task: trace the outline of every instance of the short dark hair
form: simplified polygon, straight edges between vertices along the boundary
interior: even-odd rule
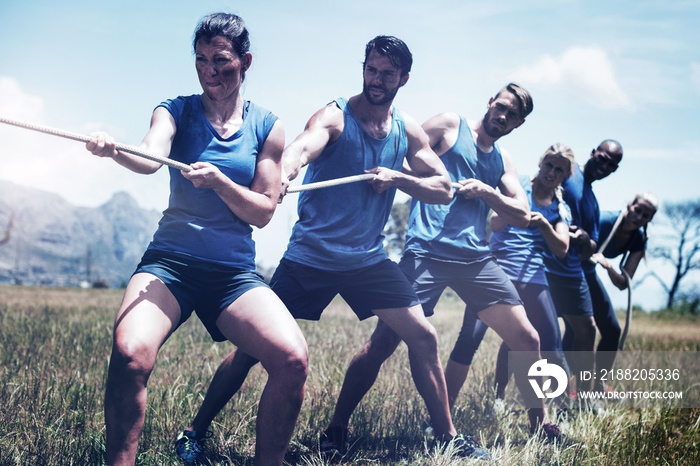
[[[618,141],[614,139],[605,139],[597,146],[597,150],[602,150],[602,145],[606,145],[610,146],[610,149],[616,152],[618,152],[622,153],[623,151],[622,147],[619,141]]]
[[[387,56],[393,65],[402,70],[401,74],[404,75],[410,72],[413,60],[412,55],[406,44],[401,40],[393,36],[378,35],[366,44],[365,53],[365,60],[363,63],[363,70],[371,52],[375,51],[383,56]]]
[[[242,18],[234,14],[224,13],[221,12],[208,15],[202,18],[199,22],[195,30],[193,37],[193,50],[196,51],[196,45],[199,40],[202,39],[209,43],[214,36],[221,36],[230,41],[235,52],[241,57],[250,50],[250,44],[249,33]]]
[[[511,82],[499,91],[494,98],[496,99],[504,92],[509,92],[515,96],[519,103],[520,109],[520,118],[524,120],[534,109],[534,105],[532,97],[526,89],[517,84]]]

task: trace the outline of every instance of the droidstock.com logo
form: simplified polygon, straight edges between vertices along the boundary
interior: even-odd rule
[[[530,366],[528,373],[528,379],[537,397],[541,399],[548,398],[554,398],[563,394],[567,387],[568,379],[565,370],[556,364],[548,363],[546,359],[540,359]],[[551,391],[553,378],[556,382],[556,389]]]

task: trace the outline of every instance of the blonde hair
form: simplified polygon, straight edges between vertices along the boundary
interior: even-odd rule
[[[660,203],[657,197],[653,194],[649,192],[643,192],[637,194],[632,201],[632,204],[636,203],[641,200],[649,204],[653,208],[655,214],[659,209]]]
[[[635,204],[639,201],[645,202],[651,206],[655,214],[659,210],[660,202],[656,196],[649,192],[644,192],[636,194],[634,198],[630,204]],[[645,248],[644,255],[645,257],[646,245],[648,239],[648,235],[647,231],[648,223],[642,227],[643,232]]]
[[[548,157],[552,157],[564,160],[568,162],[568,171],[565,178],[571,177],[575,161],[573,150],[568,146],[561,143],[555,143],[548,147],[539,160],[538,166],[541,166],[542,162]],[[563,221],[568,221],[571,219],[571,215],[563,199],[563,190],[560,184],[559,186],[555,187],[554,196],[558,202],[558,211],[560,216]]]

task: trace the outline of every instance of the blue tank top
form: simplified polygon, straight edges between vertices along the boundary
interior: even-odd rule
[[[428,256],[432,259],[453,262],[467,263],[480,261],[490,256],[490,252],[486,238],[486,224],[489,207],[485,202],[479,199],[467,199],[456,194],[449,205],[427,204],[413,199],[411,206],[406,241],[405,252],[420,256]],[[459,132],[455,145],[440,156],[453,182],[473,178],[477,179],[492,187],[496,188],[505,171],[500,148],[496,144],[490,153],[485,153],[478,149],[467,120],[460,116]]]
[[[539,228],[533,226],[525,229],[517,228],[508,224],[505,228],[493,232],[490,239],[490,247],[499,264],[512,281],[542,285],[547,285],[543,255],[549,248]],[[559,213],[559,201],[555,198],[549,206],[543,207],[536,203],[532,191],[532,183],[530,177],[521,177],[520,181],[527,195],[531,211],[541,213],[552,226],[563,220]]]
[[[198,189],[176,169],[170,168],[170,192],[169,205],[165,211],[148,249],[158,250],[185,255],[198,259],[234,267],[243,270],[255,270],[255,250],[251,226],[237,217],[212,189]],[[235,134],[223,139],[204,116],[200,94],[165,101],[159,105],[168,110],[175,120],[176,130],[169,158],[187,164],[198,161],[209,162],[218,167],[223,174],[239,185],[250,187],[254,177],[258,154],[277,119],[272,113],[247,101],[244,105],[243,124]]]
[[[592,240],[597,242],[599,237],[599,218],[600,214],[598,202],[590,183],[585,182],[583,172],[578,164],[574,164],[573,174],[563,183],[563,198],[571,210],[572,218],[572,225],[576,225],[584,229],[590,236]],[[561,276],[570,277],[583,277],[583,267],[579,247],[571,245],[566,255],[562,260],[547,250],[545,254],[545,263],[548,272]]]
[[[388,219],[396,192],[394,188],[378,194],[367,182],[357,182],[327,188],[301,192],[298,203],[299,219],[293,227],[290,241],[284,257],[289,260],[323,270],[346,271],[373,265],[387,258],[383,245],[382,231]],[[392,111],[392,127],[386,138],[378,139],[367,134],[356,119],[347,100],[341,98],[333,101],[344,113],[344,128],[339,138],[326,146],[320,155],[308,165],[304,180],[304,184],[364,173],[364,170],[381,166],[401,171],[408,148],[408,142],[404,121],[396,107]]]
[[[611,240],[606,248],[603,252],[604,257],[609,258],[614,258],[628,252],[637,252],[644,251],[646,247],[645,236],[642,227],[635,231],[624,245],[618,246],[614,240]],[[602,245],[611,232],[615,222],[620,214],[620,211],[603,211],[600,215],[600,231],[599,238]],[[585,274],[595,273],[595,264],[587,261],[583,264]]]

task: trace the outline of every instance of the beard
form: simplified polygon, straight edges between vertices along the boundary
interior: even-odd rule
[[[502,128],[497,126],[493,121],[488,111],[483,118],[484,123],[483,126],[484,130],[488,136],[492,138],[497,139],[511,132],[505,127]]]
[[[392,103],[398,91],[399,87],[392,90],[382,86],[372,86],[373,88],[378,89],[382,89],[384,96],[378,99],[372,96],[370,92],[370,88],[365,82],[363,85],[363,94],[369,103],[373,105],[384,105]]]

